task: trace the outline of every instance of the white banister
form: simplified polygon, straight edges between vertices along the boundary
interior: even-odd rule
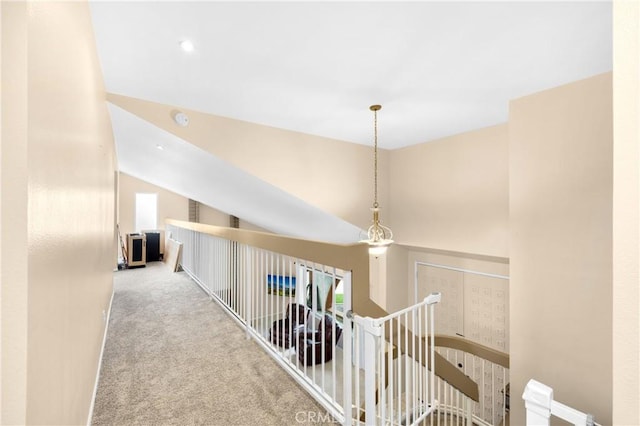
[[[381,334],[381,325],[371,318],[367,317],[362,319],[362,323],[364,331],[364,351],[365,391],[365,415],[367,420],[376,418],[376,358],[378,355],[379,338]],[[373,424],[370,420],[366,424]]]
[[[356,370],[363,369],[364,379],[364,411],[360,410],[359,400],[355,401],[360,421],[364,421],[366,425],[419,425],[438,408],[434,395],[434,372],[427,367],[433,364],[434,353],[433,348],[434,317],[433,312],[435,304],[440,301],[440,294],[432,294],[417,304],[381,318],[360,317],[354,314],[354,333],[365,341],[362,349],[359,344],[354,345]],[[357,361],[362,357],[363,365],[359,366]]]
[[[344,336],[343,341],[343,366],[352,366],[352,343],[353,338],[352,323],[352,301],[350,292],[345,292],[343,302],[344,306],[343,331]],[[353,378],[351,374],[343,374],[344,424],[346,426],[351,426],[353,419],[352,411],[353,401]],[[351,287],[351,273],[347,271],[343,279],[346,286]]]
[[[350,417],[351,395],[350,374],[344,375],[346,383],[343,387],[342,363],[343,359],[340,336],[342,330],[340,310],[351,308],[351,271],[339,271],[333,266],[321,264],[271,251],[173,224],[166,227],[183,246],[182,268],[211,298],[222,306],[245,330],[248,337],[253,338],[302,386],[326,409],[326,416],[330,415],[341,422]],[[339,278],[343,278],[345,298],[338,303],[336,283]],[[310,294],[313,300],[311,306],[307,305],[305,287],[308,282],[312,287]],[[351,365],[350,345],[345,345],[348,349],[346,367]],[[304,307],[304,318],[298,315],[299,307]],[[312,282],[312,274],[317,278],[318,282]],[[350,319],[344,322],[350,329]]]
[[[251,324],[252,320],[252,297],[251,286],[247,286],[245,293],[245,313],[246,323]],[[250,262],[245,262],[246,276],[247,281],[252,282],[252,270]],[[251,248],[248,246],[245,247],[246,255],[246,259],[251,258],[250,254]],[[250,339],[251,334],[247,326],[245,330],[247,339]]]
[[[562,419],[577,426],[593,426],[598,424],[594,422],[593,416],[579,411],[554,400],[553,389],[548,386],[533,379],[530,379],[526,386],[522,397],[525,401],[526,415],[526,422],[527,426],[546,426],[550,425],[550,419],[552,415]]]

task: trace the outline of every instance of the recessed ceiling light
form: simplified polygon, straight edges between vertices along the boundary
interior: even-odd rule
[[[157,143],[156,148],[159,150],[164,150],[164,147],[162,145],[158,144]]]
[[[189,40],[182,40],[179,44],[183,51],[187,52],[191,52],[194,50],[194,46],[192,42]]]

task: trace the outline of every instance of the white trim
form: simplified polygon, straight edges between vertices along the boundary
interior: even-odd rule
[[[415,261],[414,264],[414,304],[419,302],[418,301],[418,261]]]
[[[115,292],[115,289],[112,284],[112,291],[108,309],[106,317],[102,343],[99,358],[97,369],[95,382],[91,402],[90,409],[88,415],[87,422],[87,426],[91,426],[95,403],[98,388],[102,362],[107,336],[109,325],[111,310]]]
[[[427,263],[429,262],[416,261],[415,264],[417,265],[421,265],[434,267],[451,270],[467,273],[484,276],[501,279],[509,280],[510,276],[497,274],[488,273],[477,271],[461,268],[448,266],[439,264]]]
[[[414,263],[414,303],[419,303],[418,298],[418,265],[427,266],[455,271],[494,278],[501,279],[509,280],[511,277],[504,275],[487,273],[463,268],[455,267],[439,264],[432,263],[421,261],[416,260]]]

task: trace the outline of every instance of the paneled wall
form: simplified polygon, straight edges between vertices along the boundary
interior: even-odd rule
[[[440,334],[464,336],[464,272],[420,264],[416,264],[417,270],[417,299],[421,300],[432,292],[441,292],[442,298],[436,309],[436,332]]]
[[[453,269],[445,265],[428,264],[421,262],[416,262],[417,278],[417,295],[419,300],[434,292],[442,293],[442,299],[436,310],[436,330],[438,334],[457,335],[503,352],[509,352],[508,332],[509,328],[509,287],[507,277],[485,275],[481,272],[457,268]]]

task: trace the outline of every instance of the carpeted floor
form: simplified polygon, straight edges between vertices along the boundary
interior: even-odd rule
[[[92,421],[93,425],[273,425],[325,424],[330,418],[314,400],[252,340],[247,340],[244,331],[184,273],[173,273],[159,261],[144,268],[114,272],[115,292]]]

